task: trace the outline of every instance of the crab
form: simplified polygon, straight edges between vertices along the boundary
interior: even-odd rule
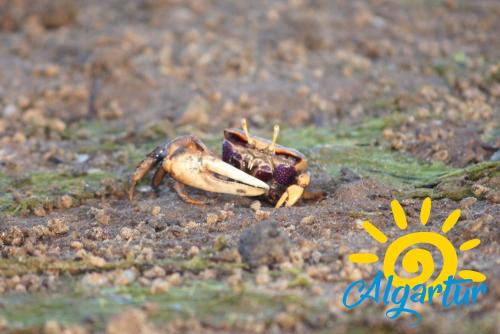
[[[321,192],[305,192],[305,188],[310,184],[310,175],[307,160],[303,154],[293,149],[276,144],[279,133],[279,126],[275,125],[271,141],[254,136],[250,136],[246,120],[242,119],[242,129],[233,128],[225,130],[222,154],[222,159],[217,157],[197,138],[191,135],[179,137],[168,143],[163,147],[155,147],[137,167],[131,179],[131,185],[128,198],[132,200],[135,188],[138,182],[145,177],[150,170],[156,168],[152,181],[152,186],[156,191],[164,177],[168,174],[175,180],[174,189],[183,200],[192,204],[204,204],[204,202],[193,198],[186,192],[185,185],[211,192],[222,193],[244,196],[262,196],[278,208],[284,205],[287,207],[294,206],[302,196],[309,199],[319,199],[325,195]]]

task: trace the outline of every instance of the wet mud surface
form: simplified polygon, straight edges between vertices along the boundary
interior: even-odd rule
[[[495,1],[177,1],[37,1],[0,1],[0,333],[80,333],[265,332],[498,333],[500,169],[499,155],[500,85],[500,5]],[[213,151],[220,155],[224,128],[238,126],[242,117],[248,118],[251,133],[270,139],[275,122],[282,126],[278,143],[299,150],[308,157],[312,176],[311,189],[327,192],[323,201],[302,201],[296,207],[275,209],[262,200],[188,190],[191,195],[208,203],[202,207],[183,203],[172,189],[172,180],[165,179],[158,194],[151,190],[149,177],[140,184],[132,203],[125,196],[136,164],[155,147],[182,134],[195,134]],[[488,292],[475,306],[444,308],[438,304],[413,305],[424,317],[419,327],[411,327],[415,319],[411,315],[388,321],[384,304],[366,303],[351,311],[342,306],[341,298],[347,286],[355,280],[373,278],[383,264],[352,264],[347,257],[354,252],[372,252],[382,258],[386,247],[372,239],[361,226],[367,219],[393,240],[404,234],[394,223],[390,202],[397,198],[406,212],[409,232],[439,229],[452,210],[462,210],[456,226],[446,235],[456,248],[469,239],[480,238],[480,246],[468,252],[459,252],[458,268],[479,271],[487,276]],[[425,197],[432,197],[431,219],[425,227],[419,223],[420,208]],[[432,249],[438,271],[443,261],[436,249]]]

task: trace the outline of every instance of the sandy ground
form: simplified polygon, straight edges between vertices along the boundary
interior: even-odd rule
[[[500,166],[499,160],[500,80],[500,5],[495,1],[217,1],[118,0],[98,1],[56,1],[0,0],[0,311],[0,332],[29,333],[298,332],[497,333],[500,329],[499,240]],[[191,189],[189,194],[208,203],[199,207],[182,202],[172,189],[172,180],[164,180],[160,193],[154,193],[145,179],[132,202],[125,197],[135,165],[156,146],[183,134],[195,134],[220,155],[223,129],[238,125],[242,117],[248,118],[251,132],[270,139],[274,123],[282,125],[279,143],[298,149],[308,157],[312,176],[311,188],[328,193],[324,201],[301,201],[296,207],[275,209],[262,199],[210,194]],[[480,238],[481,246],[467,253],[459,253],[459,269],[477,270],[487,275],[488,293],[474,306],[446,309],[438,305],[417,305],[424,321],[414,328],[412,315],[388,321],[383,304],[367,303],[349,312],[340,302],[347,285],[356,280],[373,278],[382,265],[354,265],[347,260],[350,253],[368,251],[384,256],[384,246],[372,240],[360,225],[367,218],[392,240],[404,234],[394,225],[390,200],[399,199],[408,217],[409,231],[438,230],[448,214],[459,207],[462,214],[455,228],[446,235],[456,247],[469,239]],[[427,195],[432,198],[431,220],[425,228],[419,224],[420,205]],[[444,261],[433,248],[437,269]]]

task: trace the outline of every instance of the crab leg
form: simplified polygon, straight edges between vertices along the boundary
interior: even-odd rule
[[[299,175],[298,175],[296,180],[296,184],[290,185],[282,195],[274,207],[278,208],[285,204],[286,207],[291,207],[301,198],[304,193],[304,189],[309,185],[310,181],[310,176],[309,172],[305,172]]]
[[[158,167],[152,179],[151,184],[153,190],[158,191],[158,189],[163,179],[167,174],[161,165],[160,167]]]
[[[186,192],[186,188],[182,183],[178,182],[174,182],[174,189],[180,198],[186,202],[191,204],[198,205],[203,205],[204,203],[203,201],[197,200],[189,196],[190,195]]]

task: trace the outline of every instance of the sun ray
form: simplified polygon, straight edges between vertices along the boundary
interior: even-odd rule
[[[405,230],[407,227],[407,221],[405,213],[401,205],[397,200],[393,200],[391,203],[391,207],[396,225],[400,228],[398,229]]]
[[[431,208],[431,201],[430,197],[426,197],[428,198],[425,198],[422,204],[420,215],[420,221],[422,225],[426,225],[430,216]]]
[[[362,226],[367,233],[375,240],[382,244],[386,243],[388,239],[386,235],[375,226],[368,221],[364,221],[362,225]]]
[[[442,226],[442,232],[445,233],[446,233],[452,229],[460,217],[461,213],[460,209],[456,209],[448,216]]]
[[[479,272],[471,270],[462,270],[458,272],[458,276],[464,279],[470,279],[474,282],[482,282],[486,280],[486,276],[483,274]]]
[[[376,254],[370,253],[355,253],[349,255],[349,260],[354,263],[373,263],[378,261],[378,257]]]
[[[459,247],[460,251],[467,251],[472,249],[476,247],[480,244],[480,239],[472,239],[462,243]]]

